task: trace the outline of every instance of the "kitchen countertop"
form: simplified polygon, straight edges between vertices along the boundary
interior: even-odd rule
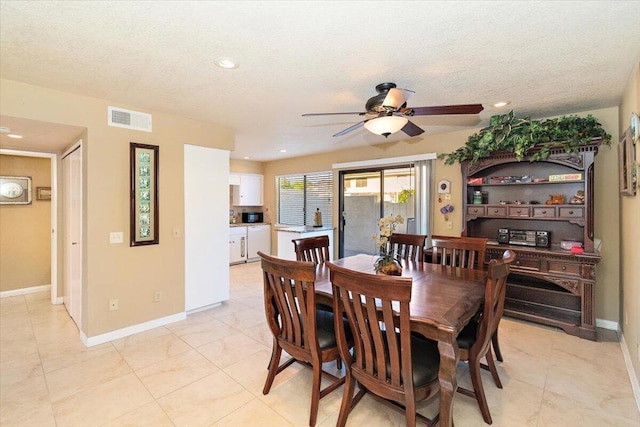
[[[248,226],[265,225],[270,225],[272,224],[265,222],[261,222],[263,223],[230,223],[229,226],[232,227]]]
[[[277,232],[278,231],[290,232],[297,233],[307,233],[321,231],[333,231],[335,227],[325,226],[320,227],[306,226],[290,226],[292,227],[278,228]]]

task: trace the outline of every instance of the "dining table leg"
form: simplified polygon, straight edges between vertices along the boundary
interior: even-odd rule
[[[459,349],[455,337],[450,336],[450,339],[442,340],[437,341],[440,354],[440,366],[438,375],[440,387],[440,401],[439,426],[448,427],[453,427],[453,402],[457,386],[456,371],[459,358]]]

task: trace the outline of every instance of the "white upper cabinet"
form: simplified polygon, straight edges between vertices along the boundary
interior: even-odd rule
[[[240,185],[240,176],[236,174],[230,174],[229,177],[229,185]]]
[[[240,181],[238,185],[233,185],[233,202],[234,206],[263,206],[263,176],[256,174],[239,174]]]

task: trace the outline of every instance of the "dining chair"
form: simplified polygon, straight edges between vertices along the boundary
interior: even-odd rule
[[[459,386],[457,391],[467,396],[474,397],[477,401],[484,420],[488,424],[492,424],[492,420],[484,392],[481,376],[481,359],[486,358],[487,366],[498,388],[503,388],[491,352],[492,338],[497,330],[499,323],[504,311],[504,305],[506,294],[506,284],[509,271],[509,265],[515,255],[507,250],[501,260],[493,259],[489,262],[483,309],[459,334],[457,340],[460,351],[460,360],[468,362],[473,391]]]
[[[287,260],[276,258],[258,251],[263,272],[265,311],[267,322],[273,336],[273,347],[263,394],[268,394],[273,383],[275,376],[296,361],[311,367],[313,372],[309,426],[315,426],[320,399],[336,389],[344,383],[345,377],[339,378],[322,370],[322,363],[340,359],[340,355],[335,334],[333,312],[316,308],[315,285],[315,265],[311,262]],[[320,389],[322,374],[331,379],[332,383],[323,389]],[[291,357],[279,366],[282,350],[286,351]],[[348,346],[349,339],[347,336],[346,341]]]
[[[456,237],[452,238],[432,237],[430,251],[431,258],[430,262],[455,267],[479,269],[483,271],[486,252],[487,238],[469,237]]]
[[[398,257],[408,260],[415,261],[422,261],[424,258],[424,250],[426,235],[392,233],[389,239],[389,243],[390,249],[396,253]]]
[[[299,261],[305,261],[312,262],[317,265],[330,260],[329,245],[329,238],[326,234],[321,236],[317,236],[297,239],[292,239],[296,255],[296,259]]]
[[[293,241],[297,261],[302,261],[313,262],[316,266],[330,260],[329,243],[329,238],[326,234],[320,236],[316,236],[291,240]],[[324,304],[318,304],[318,309],[333,312],[333,308],[331,306]],[[338,370],[342,369],[342,361],[339,357],[336,361],[336,366]]]
[[[495,355],[497,361],[503,362],[503,358],[499,344],[498,333],[499,330],[497,326],[492,338],[492,344]],[[514,260],[516,255],[513,251],[507,250],[503,253],[503,263],[510,265]]]
[[[439,352],[436,342],[422,338],[411,337],[409,304],[411,299],[412,278],[406,277],[377,275],[353,271],[328,262],[333,292],[334,313],[342,311],[346,314],[353,339],[353,351],[350,346],[344,323],[339,322],[335,325],[338,341],[338,346],[345,365],[346,381],[337,426],[341,427],[345,425],[350,412],[367,392],[384,399],[395,406],[404,409],[407,426],[416,426],[416,417],[431,424],[438,421],[438,414],[433,421],[416,412],[416,404],[433,396],[438,389]],[[356,381],[360,386],[360,390],[354,398]]]

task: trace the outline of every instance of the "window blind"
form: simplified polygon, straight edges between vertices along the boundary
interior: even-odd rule
[[[294,225],[313,225],[315,210],[319,209],[322,215],[322,223],[329,226],[333,224],[332,216],[333,210],[333,177],[332,172],[322,172],[313,174],[284,176],[277,177],[277,222],[281,224]]]

